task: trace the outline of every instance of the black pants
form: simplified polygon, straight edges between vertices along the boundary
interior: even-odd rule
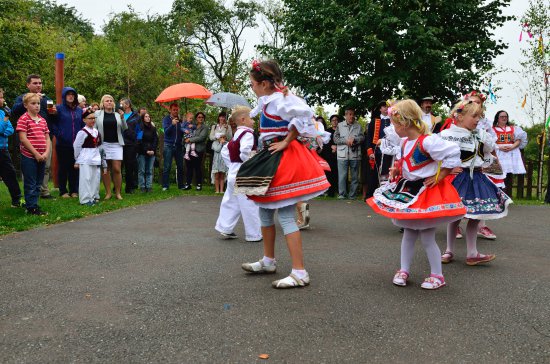
[[[124,145],[123,148],[123,161],[125,173],[125,192],[129,192],[138,188],[137,179],[138,166],[137,159],[137,149],[135,145]]]
[[[16,173],[15,169],[13,164],[8,150],[4,149],[0,149],[0,176],[6,185],[11,196],[12,203],[18,205],[21,198],[21,190],[17,180]]]
[[[186,166],[186,181],[187,185],[191,185],[193,180],[193,174],[195,177],[195,181],[197,185],[202,185],[203,180],[202,169],[202,161],[204,156],[204,152],[197,152],[197,157],[190,156],[190,160],[185,160]]]
[[[74,156],[74,150],[72,146],[64,146],[56,145],[57,158],[58,162],[58,178],[59,190],[60,196],[67,193],[78,193],[78,185],[79,175],[78,170],[74,168],[75,161]],[[67,188],[67,181],[68,183],[68,191]]]

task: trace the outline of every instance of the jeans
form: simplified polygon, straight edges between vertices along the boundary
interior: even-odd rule
[[[21,154],[21,167],[24,183],[24,192],[26,207],[28,209],[33,209],[38,208],[38,201],[40,193],[40,188],[44,177],[45,167],[45,162],[39,162],[33,158],[29,158]]]
[[[146,188],[148,189],[152,188],[153,175],[153,171],[155,156],[143,155],[138,155],[137,159],[138,163],[138,184],[140,188]]]
[[[300,230],[299,229],[296,223],[296,204],[291,205],[287,206],[276,209],[268,209],[260,207],[259,209],[259,213],[262,227],[274,226],[274,214],[276,210],[278,214],[278,219],[285,236]]]
[[[338,181],[339,197],[346,197],[347,193],[347,189],[348,169],[349,167],[351,174],[351,181],[349,193],[349,198],[352,199],[356,198],[357,191],[358,185],[358,176],[359,166],[360,160],[348,160],[338,159]]]
[[[58,162],[58,176],[59,192],[60,196],[67,193],[78,193],[78,183],[79,177],[78,170],[74,168],[75,161],[74,156],[74,150],[72,146],[64,146],[56,145],[56,150]],[[69,190],[67,190],[67,181],[68,185]],[[39,183],[42,184],[42,179]]]
[[[11,196],[12,204],[16,205],[20,203],[21,193],[20,187],[18,183],[15,169],[11,159],[9,151],[5,149],[0,149],[0,177],[4,182]]]
[[[163,169],[162,184],[163,188],[169,188],[169,180],[170,172],[172,164],[172,158],[174,158],[176,162],[176,177],[178,188],[183,188],[184,183],[183,178],[183,158],[182,145],[170,145],[164,144],[163,157]]]

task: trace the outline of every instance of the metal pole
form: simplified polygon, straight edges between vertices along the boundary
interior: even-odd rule
[[[64,86],[64,60],[65,56],[64,53],[56,53],[55,58],[55,82],[56,100],[56,104],[62,104],[62,90]],[[58,164],[56,151],[55,147],[56,141],[54,137],[52,148],[52,155],[51,168],[53,176],[54,185],[57,189],[59,187],[58,178]]]

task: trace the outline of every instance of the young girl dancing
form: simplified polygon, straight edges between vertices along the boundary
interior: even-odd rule
[[[316,130],[312,120],[314,112],[303,100],[293,95],[282,84],[282,73],[277,63],[273,61],[254,61],[250,73],[251,86],[258,99],[258,106],[251,111],[252,118],[260,113],[260,129],[259,146],[264,149],[243,164],[239,170],[236,180],[236,193],[245,193],[260,206],[260,217],[264,242],[264,257],[257,262],[243,264],[241,268],[250,273],[276,273],[274,213],[278,211],[278,220],[283,230],[292,261],[292,271],[288,277],[272,282],[273,287],[278,288],[304,287],[310,283],[310,278],[304,267],[301,236],[295,220],[296,202],[310,199],[322,194],[330,186],[320,165],[304,145],[295,139],[300,135],[306,137],[316,137]]]
[[[466,265],[476,265],[489,262],[495,259],[495,254],[480,254],[477,250],[477,233],[480,220],[495,219],[501,218],[507,215],[507,205],[513,201],[502,191],[482,172],[481,167],[490,165],[493,158],[491,153],[495,148],[495,137],[483,129],[476,129],[483,111],[481,105],[471,100],[459,102],[455,109],[454,115],[455,123],[450,128],[441,132],[441,137],[458,145],[461,151],[461,166],[453,171],[456,175],[449,178],[459,194],[468,211],[465,216],[468,220],[466,230],[466,238],[467,252]],[[447,230],[447,249],[441,258],[443,263],[449,263],[453,260],[456,237],[456,230],[460,221],[456,221],[449,224]]]
[[[453,221],[459,221],[464,215],[466,211],[455,189],[445,178],[453,168],[460,165],[460,151],[456,144],[446,141],[435,135],[428,135],[429,131],[427,124],[423,122],[421,108],[412,100],[404,100],[397,103],[389,109],[392,124],[397,134],[401,137],[401,158],[391,172],[392,182],[378,188],[367,202],[377,213],[391,218],[394,224],[405,229],[401,246],[401,266],[393,278],[393,284],[400,286],[405,286],[409,277],[409,271],[414,252],[415,241],[420,237],[430,263],[431,273],[420,286],[425,289],[438,289],[446,284],[442,272],[439,248],[435,240],[435,226]]]

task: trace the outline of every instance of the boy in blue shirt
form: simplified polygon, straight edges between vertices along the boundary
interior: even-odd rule
[[[14,129],[9,119],[10,109],[4,105],[4,92],[2,88],[0,88],[0,176],[6,185],[11,196],[12,204],[11,202],[12,207],[20,207],[21,191],[16,176],[16,172],[9,153],[8,146],[8,137],[14,133]]]

